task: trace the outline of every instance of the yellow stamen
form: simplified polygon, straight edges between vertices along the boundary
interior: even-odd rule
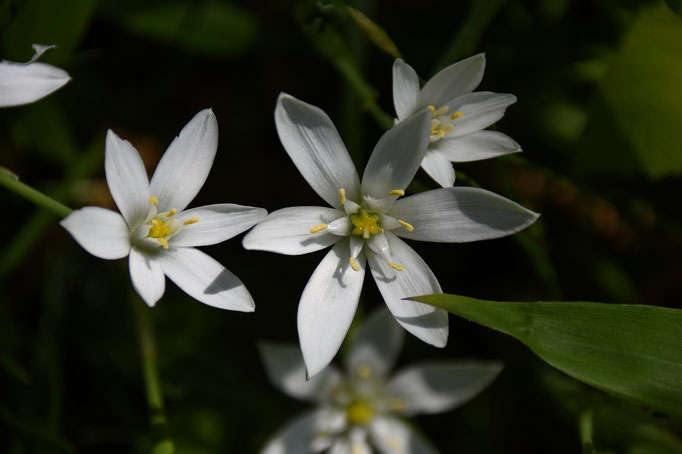
[[[386,441],[386,442],[394,451],[399,452],[404,452],[404,445],[402,439],[399,438],[395,436],[390,436]]]
[[[435,110],[435,106],[431,105],[428,105],[428,107],[432,113],[434,113],[436,109]]]
[[[356,271],[360,271],[361,268],[356,264],[354,257],[351,256],[349,261],[352,268]]]
[[[357,367],[356,372],[357,376],[361,378],[366,379],[372,376],[372,369],[369,365],[365,364],[362,364]]]
[[[356,213],[350,216],[351,221],[355,227],[352,231],[352,234],[358,235],[362,235],[364,239],[369,239],[370,235],[376,234],[382,231],[381,225],[379,223],[379,214],[375,213],[369,213],[361,207]]]
[[[449,108],[448,106],[444,106],[434,111],[432,111],[433,116],[439,116],[443,115],[448,112]]]
[[[453,131],[454,129],[454,127],[452,123],[445,123],[440,130],[444,135],[449,133]]]
[[[168,224],[157,218],[156,218],[151,221],[151,226],[147,237],[154,238],[162,238],[166,236],[170,233],[170,227]]]
[[[183,222],[184,225],[189,225],[194,224],[199,222],[199,218],[198,217],[194,217],[189,219],[188,219]]]
[[[158,206],[158,204],[159,202],[157,197],[151,196],[148,200],[148,202],[156,206]]]
[[[412,225],[402,220],[398,220],[398,222],[401,226],[405,228],[409,231],[412,232],[414,229]]]
[[[355,400],[349,404],[346,408],[346,415],[349,422],[353,424],[360,425],[369,423],[373,419],[374,415],[374,411],[372,407],[366,402],[361,400]]]
[[[404,266],[394,263],[390,261],[387,261],[388,265],[394,269],[395,269],[399,271],[403,271],[405,268]]]
[[[396,411],[400,411],[405,410],[408,406],[408,402],[403,399],[398,398],[394,397],[394,398],[389,399],[388,404],[390,410]]]
[[[173,216],[177,213],[177,209],[175,208],[174,207],[171,211],[167,212],[165,216],[168,218],[169,218]]]
[[[328,225],[324,223],[317,226],[310,228],[310,233],[312,234],[320,232],[326,229],[327,229]]]
[[[341,204],[344,205],[346,201],[346,195],[344,187],[339,190],[339,199]]]
[[[155,239],[161,244],[164,249],[168,249],[169,248],[169,244],[168,244],[167,240],[161,237]]]
[[[405,191],[401,189],[397,189],[389,192],[390,195],[404,196],[405,195]]]
[[[463,113],[458,111],[459,112],[453,112],[455,113],[451,114],[449,118],[452,120],[455,120],[457,118],[463,117]]]

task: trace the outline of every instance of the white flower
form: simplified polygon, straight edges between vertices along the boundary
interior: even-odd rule
[[[34,102],[46,96],[60,88],[71,80],[70,76],[62,69],[36,61],[43,53],[56,46],[46,46],[34,44],[35,54],[31,60],[25,63],[20,63],[5,61],[0,61],[0,107],[18,106]]]
[[[278,99],[275,116],[279,136],[287,152],[309,184],[331,207],[294,207],[274,211],[243,239],[245,249],[265,250],[290,255],[306,254],[335,244],[315,271],[305,287],[298,307],[298,329],[302,352],[311,377],[329,363],[340,347],[354,316],[362,287],[367,259],[377,285],[387,305],[400,324],[417,337],[430,344],[443,348],[447,341],[448,321],[446,312],[428,305],[401,299],[405,297],[442,292],[437,279],[419,255],[398,237],[437,242],[466,242],[500,237],[514,233],[533,223],[538,216],[515,203],[487,191],[471,188],[445,188],[426,192],[398,200],[418,169],[427,147],[430,112],[426,109],[400,123],[383,135],[375,147],[364,172],[362,183],[334,125],[324,111],[283,93]]]
[[[270,381],[279,389],[292,397],[314,403],[318,408],[306,412],[294,419],[273,436],[260,454],[299,454],[325,452],[337,454],[371,453],[370,443],[382,454],[431,454],[437,451],[398,417],[445,412],[463,405],[487,387],[502,370],[502,364],[496,361],[431,361],[408,367],[388,377],[402,346],[404,333],[394,321],[388,311],[382,310],[374,313],[361,328],[345,362],[345,376],[333,365],[306,382],[305,367],[297,350],[293,347],[271,344],[262,344],[260,349]]]
[[[150,183],[140,155],[129,142],[121,139],[109,129],[106,140],[105,171],[108,186],[121,214],[99,207],[85,207],[70,214],[60,223],[86,251],[102,259],[117,259],[129,256],[129,268],[133,285],[137,292],[149,306],[153,306],[165,292],[165,274],[185,292],[202,303],[219,308],[243,311],[254,311],[254,304],[250,294],[240,280],[216,261],[194,247],[220,243],[250,228],[268,213],[263,209],[232,204],[218,204],[184,210],[204,184],[214,160],[217,148],[218,128],[214,114],[209,108],[198,113],[172,142],[159,163]]]
[[[513,139],[499,132],[483,130],[502,118],[507,107],[516,101],[516,96],[509,94],[498,94],[490,92],[472,92],[481,82],[485,67],[485,54],[478,54],[446,67],[432,78],[420,89],[418,76],[414,69],[401,59],[395,61],[393,67],[393,96],[398,121],[402,121],[427,107],[431,110],[431,121],[428,127],[430,134],[430,144],[421,166],[434,180],[444,187],[452,187],[455,181],[455,173],[450,162],[466,162],[480,160],[521,151],[520,147]]]

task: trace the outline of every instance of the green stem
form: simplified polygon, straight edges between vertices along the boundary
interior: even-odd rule
[[[34,203],[35,204],[48,210],[57,216],[63,218],[69,215],[72,210],[68,207],[37,190],[21,182],[16,175],[4,167],[0,167],[0,184],[15,193]]]

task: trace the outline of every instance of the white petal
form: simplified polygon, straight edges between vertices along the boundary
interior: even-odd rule
[[[486,63],[484,54],[478,54],[453,64],[443,69],[427,82],[421,90],[419,102],[419,107],[424,107],[428,105],[433,105],[437,108],[442,107],[448,101],[463,94],[472,92],[481,82],[484,72]]]
[[[408,453],[421,454],[437,454],[437,451],[425,440],[414,431],[406,424],[396,418],[388,417],[380,417],[371,422],[369,429],[370,437],[373,444],[381,454],[404,454]]]
[[[412,67],[399,58],[393,63],[393,99],[397,116],[399,120],[403,120],[412,114],[417,110],[417,105],[420,89],[418,75]]]
[[[350,236],[353,226],[348,216],[344,216],[335,220],[328,224],[327,230],[331,233],[338,236]]]
[[[85,207],[74,211],[64,219],[60,223],[87,252],[99,258],[112,260],[126,257],[130,250],[130,234],[125,221],[119,213],[99,207]]]
[[[143,162],[139,154],[131,143],[118,137],[112,130],[108,130],[106,139],[105,154],[105,173],[108,186],[115,203],[132,230],[144,221],[149,211],[149,182]]]
[[[150,184],[150,195],[158,198],[159,204],[158,208],[160,212],[168,211],[174,208],[181,212],[193,200],[203,185],[211,169],[218,146],[218,127],[216,119],[211,109],[205,109],[196,114],[183,128],[180,133],[171,143],[161,159],[155,171]]]
[[[398,236],[409,239],[436,242],[467,242],[504,237],[520,231],[535,222],[539,215],[503,197],[482,189],[465,187],[456,187],[438,189],[421,193],[398,200],[391,209],[390,215],[410,223],[414,229],[411,233],[405,229],[397,229],[393,231]]]
[[[366,367],[370,367],[373,375],[385,376],[394,365],[402,347],[404,339],[404,331],[396,322],[392,314],[385,308],[380,308],[372,313],[363,323],[346,358],[346,368],[350,374],[360,371],[367,371]]]
[[[333,123],[323,110],[283,93],[278,98],[275,113],[275,121],[280,140],[285,149],[298,169],[317,194],[333,207],[342,208],[339,199],[339,190],[344,188],[349,199],[357,200],[359,196],[359,179],[354,165]]]
[[[372,449],[367,443],[365,439],[353,439],[349,436],[338,439],[326,454],[372,454]]]
[[[163,269],[160,262],[151,254],[146,254],[134,247],[130,248],[129,266],[129,270],[133,286],[136,291],[149,307],[153,307],[162,296],[165,290],[165,277]]]
[[[323,207],[292,207],[278,210],[270,214],[250,231],[243,239],[243,247],[249,250],[264,250],[289,255],[300,255],[323,249],[339,241],[340,237],[336,235],[327,229],[316,233],[311,233],[309,229],[324,224],[328,224],[341,217],[345,217],[345,213],[339,210]]]
[[[255,307],[253,300],[247,289],[237,277],[215,260],[199,250],[192,248],[169,248],[158,255],[165,274],[179,287],[190,296],[207,305],[223,309],[247,312],[252,312]]]
[[[314,439],[325,432],[325,418],[328,414],[323,410],[314,410],[303,413],[290,421],[271,438],[266,445],[260,452],[260,454],[277,454],[310,453]]]
[[[506,154],[520,152],[522,148],[515,141],[505,134],[495,131],[489,131],[485,130],[450,139],[447,136],[441,140],[431,145],[430,149],[452,162],[468,162],[492,158]]]
[[[390,382],[388,386],[397,398],[405,401],[406,406],[402,413],[411,415],[422,413],[439,413],[459,407],[473,398],[488,386],[502,370],[503,364],[496,361],[485,362],[481,361],[432,362],[410,367],[399,372]]]
[[[397,124],[380,138],[366,166],[362,181],[362,193],[380,199],[387,197],[392,190],[400,189],[404,190],[413,178],[425,154],[429,141],[429,128],[431,113],[426,109]]]
[[[24,64],[5,61],[0,61],[0,107],[6,107],[17,106],[32,103],[54,92],[71,80],[67,72],[59,68],[47,64],[34,62],[35,63]]]
[[[428,150],[421,164],[422,168],[439,184],[444,187],[453,187],[456,178],[454,169],[450,161],[444,157],[444,155],[436,151]],[[442,140],[437,143],[444,141]]]
[[[365,274],[365,258],[362,254],[354,261],[360,269],[356,271],[350,266],[349,241],[345,240],[336,244],[320,263],[309,280],[302,294],[298,309],[298,330],[302,353],[307,367],[308,377],[312,377],[329,364],[337,352],[349,328],[356,310]]]
[[[198,218],[198,222],[184,226],[177,234],[172,237],[170,243],[174,247],[203,246],[217,244],[233,237],[247,230],[267,216],[267,211],[261,208],[231,204],[215,204],[182,211],[176,215],[178,220],[182,222],[191,219]]]
[[[380,256],[385,260],[393,261],[393,257],[388,242],[384,233],[380,233],[370,236],[370,238],[366,240],[366,244],[371,251]]]
[[[274,386],[290,396],[298,399],[312,401],[317,400],[328,395],[332,387],[338,384],[342,379],[341,375],[337,369],[331,365],[312,378],[306,380],[306,368],[299,348],[294,346],[261,341],[258,346],[260,354],[270,381]]]
[[[448,331],[448,316],[446,311],[428,305],[404,299],[408,297],[429,294],[442,293],[439,283],[428,266],[414,250],[390,232],[385,232],[393,255],[397,263],[405,267],[403,271],[396,271],[389,267],[385,260],[378,256],[373,254],[369,256],[370,268],[379,289],[388,307],[398,322],[408,331],[426,343],[442,348],[447,343]]]
[[[445,137],[450,138],[463,136],[475,132],[479,131],[491,125],[503,117],[507,107],[516,102],[516,96],[509,94],[500,94],[489,92],[476,92],[461,96],[452,101],[450,107],[450,112],[460,112],[464,115],[456,119],[453,123],[454,129]]]

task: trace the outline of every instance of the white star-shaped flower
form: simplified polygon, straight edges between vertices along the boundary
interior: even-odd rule
[[[326,452],[336,454],[370,454],[372,444],[381,454],[431,454],[437,451],[400,418],[407,416],[445,412],[463,405],[486,388],[497,376],[502,369],[502,363],[495,361],[433,361],[407,367],[389,376],[402,346],[404,334],[388,311],[380,310],[370,316],[360,330],[345,361],[345,375],[332,365],[316,376],[306,382],[305,367],[296,348],[275,344],[261,344],[260,349],[270,381],[279,389],[292,397],[313,403],[318,407],[295,418],[272,437],[260,454],[298,454]]]
[[[485,68],[485,54],[478,54],[448,66],[433,77],[420,89],[418,76],[414,69],[401,59],[395,61],[393,67],[393,97],[398,121],[403,121],[426,107],[431,111],[431,120],[428,126],[430,144],[421,166],[434,180],[444,187],[452,187],[455,181],[455,172],[450,162],[466,162],[486,159],[510,153],[520,152],[521,148],[513,139],[499,132],[483,130],[503,117],[507,107],[517,101],[513,94],[500,94],[489,92],[473,92],[482,79]]]
[[[57,90],[71,80],[67,72],[59,68],[35,61],[46,51],[55,47],[33,44],[35,54],[31,60],[25,63],[21,63],[6,61],[0,61],[0,107],[6,107],[17,106],[32,103],[44,97]]]
[[[207,109],[198,113],[172,142],[160,161],[150,182],[139,154],[133,146],[109,130],[106,138],[105,171],[107,182],[113,198],[121,213],[98,207],[84,207],[71,213],[60,223],[86,251],[102,259],[117,259],[129,256],[129,268],[133,285],[137,292],[149,306],[153,306],[163,295],[165,288],[165,275],[190,296],[210,306],[239,311],[254,311],[254,303],[247,289],[238,278],[212,258],[194,247],[218,244],[248,229],[268,214],[264,209],[232,204],[218,204],[189,209],[185,209],[202,187],[212,166],[217,149],[218,127],[213,111]]]
[[[243,243],[245,248],[295,255],[312,252],[334,245],[315,271],[304,289],[298,308],[298,330],[302,352],[311,377],[329,363],[340,347],[354,316],[363,284],[367,258],[374,279],[387,305],[400,324],[417,337],[430,344],[443,348],[448,338],[448,319],[445,311],[418,302],[404,301],[405,297],[442,292],[437,279],[419,255],[399,238],[438,242],[466,242],[507,236],[524,228],[536,221],[537,215],[515,203],[485,190],[470,188],[444,188],[398,199],[413,178],[424,156],[429,138],[427,126],[431,113],[426,109],[398,124],[382,136],[371,155],[361,182],[349,155],[331,120],[322,110],[283,93],[278,99],[275,114],[276,124],[281,142],[300,172],[312,187],[331,207],[292,207],[273,212],[245,236]]]

